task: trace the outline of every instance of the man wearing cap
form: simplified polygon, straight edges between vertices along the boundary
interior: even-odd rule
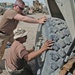
[[[10,74],[11,75],[33,75],[32,71],[30,67],[27,63],[27,61],[29,61],[33,59],[42,53],[47,50],[50,50],[52,45],[53,45],[52,42],[53,41],[49,41],[47,40],[44,44],[39,50],[35,51],[32,50],[34,49],[28,50],[25,49],[27,48],[23,45],[24,41],[25,43],[27,38],[27,32],[23,29],[18,29],[20,28],[14,30],[14,39],[15,39],[13,43],[9,49],[8,53],[5,60],[5,65],[6,69]]]
[[[21,21],[31,23],[44,23],[45,22],[47,18],[45,17],[43,17],[39,19],[32,18],[24,15],[23,14],[22,12],[25,6],[25,3],[21,0],[16,0],[16,1],[13,8],[11,9],[6,10],[0,22],[0,61],[3,56],[4,52],[7,42],[8,41],[10,37],[12,37],[13,30],[16,28],[20,20]]]

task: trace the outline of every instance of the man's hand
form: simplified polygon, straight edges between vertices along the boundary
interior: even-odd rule
[[[47,40],[46,41],[41,48],[44,52],[45,51],[53,48],[50,47],[53,45],[53,41],[49,40],[51,41]]]
[[[44,17],[42,17],[39,19],[38,20],[39,24],[44,24],[42,23],[46,22],[47,18],[45,15]]]
[[[45,51],[49,49],[53,49],[50,47],[53,45],[53,41],[46,40],[46,41],[42,47],[41,48],[41,49],[34,51],[31,52],[24,56],[24,59],[28,61],[29,61],[34,58],[36,57]]]

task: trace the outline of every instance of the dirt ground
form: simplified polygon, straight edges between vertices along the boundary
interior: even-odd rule
[[[26,46],[27,50],[32,48],[35,44],[36,37],[37,29],[39,24],[35,24],[31,23],[20,22],[18,26],[18,28],[24,28],[28,33],[28,38],[26,42],[26,43],[23,44]],[[30,15],[27,16],[36,17],[34,18],[39,18],[43,16],[47,16],[49,19],[50,15],[43,14],[39,13],[36,14]],[[3,70],[3,73],[1,74],[0,75],[10,75],[5,71],[7,70]],[[8,53],[8,49],[6,49],[5,53],[3,58],[5,58],[5,57],[7,54]],[[1,18],[3,16],[0,16],[0,20]]]

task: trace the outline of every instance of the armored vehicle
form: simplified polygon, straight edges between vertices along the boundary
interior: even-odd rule
[[[47,20],[43,25],[39,25],[38,27],[37,36],[36,34],[35,50],[38,50],[43,44],[47,39],[50,40],[54,41],[54,43],[52,47],[52,50],[49,50],[43,53],[41,54],[43,55],[38,56],[36,60],[35,61],[35,69],[36,75],[61,75],[59,74],[64,64],[68,62],[67,61],[73,57],[74,57],[75,53],[74,54],[75,50],[74,46],[75,44],[75,40],[73,40],[75,36],[75,14],[74,16],[75,12],[75,3],[74,5],[75,1],[73,0],[45,0],[45,1],[49,14],[51,17],[47,19]],[[66,74],[67,75],[74,75],[71,71],[73,70],[69,70]],[[73,66],[72,68],[74,68]]]
[[[35,0],[34,2],[33,0],[34,12],[38,12],[41,13],[43,8],[42,3],[39,2],[39,0]]]

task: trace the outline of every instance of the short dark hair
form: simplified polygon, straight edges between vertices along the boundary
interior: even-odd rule
[[[17,5],[21,4],[25,5],[24,1],[22,0],[16,0],[15,5]]]

